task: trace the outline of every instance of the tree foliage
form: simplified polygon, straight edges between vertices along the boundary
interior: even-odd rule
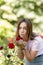
[[[3,34],[5,34],[4,36],[6,37],[9,36],[9,34],[10,32],[14,32],[14,28],[16,28],[14,24],[16,24],[17,23],[18,18],[20,18],[20,17],[27,17],[27,18],[30,18],[32,20],[32,23],[33,23],[33,31],[38,32],[38,33],[42,33],[43,32],[43,0],[0,0],[0,29],[3,29],[3,30],[1,30],[0,34],[1,33],[1,36],[3,36]],[[4,24],[5,20],[7,24],[8,24],[7,26],[6,25],[1,26],[1,22],[3,21]],[[9,29],[5,27],[8,27],[8,25],[10,26]],[[6,28],[6,30],[4,30],[4,28]],[[13,26],[13,29],[12,29]],[[8,32],[9,31],[9,33]],[[7,34],[7,36],[6,35]],[[9,23],[9,24],[8,23]],[[11,26],[10,25],[11,25]],[[4,27],[3,26],[4,26]],[[10,30],[9,30],[10,29]],[[3,32],[3,33],[2,33]],[[6,33],[5,33],[6,32]],[[8,33],[8,34],[7,33]]]

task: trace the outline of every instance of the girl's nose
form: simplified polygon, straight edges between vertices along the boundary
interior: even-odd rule
[[[21,32],[23,33],[24,31],[22,28]]]

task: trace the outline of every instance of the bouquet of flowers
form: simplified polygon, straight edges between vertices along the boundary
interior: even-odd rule
[[[16,52],[17,48],[16,49],[15,51],[16,43],[13,42],[12,38],[8,38],[7,40],[8,40],[6,47],[5,47],[2,45],[0,45],[0,62],[1,60],[0,64],[5,65],[18,65],[18,64],[22,65],[24,63],[20,63],[23,62],[25,61],[20,61],[20,60],[17,56],[17,50]],[[20,38],[16,38],[16,41],[21,40],[23,39]],[[18,47],[20,45],[22,48],[22,44],[17,44]]]
[[[20,46],[23,51],[24,49],[24,48],[26,44],[26,43],[22,38],[18,37],[17,36],[15,44],[16,46]]]

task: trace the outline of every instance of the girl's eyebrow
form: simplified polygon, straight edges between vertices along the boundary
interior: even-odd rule
[[[26,28],[28,27],[24,27],[22,28]],[[23,27],[18,27],[21,28]]]
[[[27,29],[27,27],[23,27],[25,29]],[[22,27],[19,27],[19,29],[22,28]]]

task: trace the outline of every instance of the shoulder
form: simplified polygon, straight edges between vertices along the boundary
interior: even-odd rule
[[[33,42],[32,46],[39,46],[40,43],[43,43],[41,38],[40,35],[38,35],[34,38],[35,39],[31,41]]]
[[[39,35],[35,37],[35,41],[36,40],[39,42],[43,42],[41,37],[39,36],[41,35]]]

